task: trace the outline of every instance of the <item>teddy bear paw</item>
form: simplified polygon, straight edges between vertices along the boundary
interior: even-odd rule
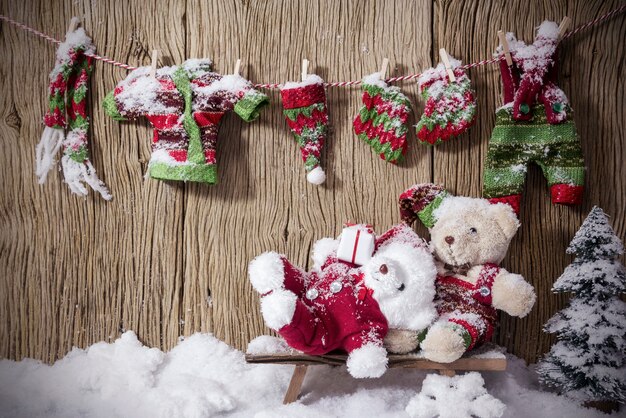
[[[282,287],[284,282],[285,275],[283,257],[279,254],[275,252],[267,252],[258,256],[250,262],[248,271],[251,284],[255,290],[261,294],[265,294]]]
[[[532,309],[536,301],[536,295],[533,287],[530,283],[526,282],[522,276],[518,274],[507,273],[498,277],[494,283],[492,291],[493,299],[492,305],[497,309],[500,309],[512,316],[521,318],[526,316]]]
[[[388,362],[386,349],[380,345],[368,343],[350,352],[346,363],[348,371],[354,378],[376,378],[381,376],[386,372]]]
[[[262,314],[267,326],[277,331],[290,323],[293,318],[296,306],[297,297],[292,291],[278,289],[261,299],[261,308]]]
[[[390,329],[384,339],[384,346],[388,352],[396,354],[402,354],[414,351],[419,346],[418,332],[416,331],[400,329]]]
[[[430,360],[441,363],[450,363],[460,358],[465,352],[467,348],[467,344],[462,332],[457,329],[458,327],[447,325],[436,326],[435,324],[428,332],[421,344],[421,348],[425,357]]]

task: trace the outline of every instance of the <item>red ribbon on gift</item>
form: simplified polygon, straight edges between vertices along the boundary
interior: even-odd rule
[[[367,227],[367,232],[371,234],[373,234],[373,226],[370,224],[361,224],[364,225],[366,229]],[[360,224],[348,222],[345,222],[343,226],[346,227],[350,227],[358,225],[360,225]]]
[[[355,259],[357,251],[360,235],[361,230],[357,230],[357,232],[353,250],[352,258],[351,263],[354,264],[355,264]]]

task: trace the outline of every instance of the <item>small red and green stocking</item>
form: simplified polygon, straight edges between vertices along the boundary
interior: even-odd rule
[[[427,69],[418,79],[418,85],[421,93],[426,102],[424,112],[417,125],[417,136],[420,141],[427,144],[434,145],[444,142],[465,132],[475,122],[477,101],[474,92],[471,88],[471,83],[465,72],[460,66],[460,61],[451,59],[451,64],[456,79],[453,83],[448,77],[445,67],[441,62],[436,68]]]
[[[72,192],[82,196],[88,194],[84,182],[100,193],[104,199],[108,200],[112,198],[106,186],[98,177],[89,157],[88,142],[88,133],[89,122],[86,110],[88,81],[92,68],[92,58],[86,56],[85,52],[94,54],[95,48],[83,28],[66,35],[65,42],[58,47],[55,66],[50,74],[49,97],[49,107],[44,117],[45,128],[40,141],[36,148],[36,171],[40,185],[45,182],[49,171],[55,164],[54,158],[60,148],[64,148],[61,161],[65,180]]]
[[[287,123],[298,143],[307,173],[307,179],[310,183],[318,185],[323,183],[326,177],[324,171],[321,167],[321,153],[325,142],[328,123],[328,115],[325,91],[323,80],[319,76],[310,74],[305,81],[286,83],[281,90],[284,112]]]
[[[408,131],[407,123],[410,111],[410,100],[396,87],[389,87],[380,77],[379,72],[363,78],[363,93],[362,100],[363,104],[353,123],[354,131],[358,137],[367,143],[386,161],[394,164],[401,161],[407,150],[408,145],[406,136]]]

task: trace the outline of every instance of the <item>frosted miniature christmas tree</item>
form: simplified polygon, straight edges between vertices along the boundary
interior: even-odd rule
[[[624,403],[626,399],[626,304],[620,298],[620,294],[626,291],[626,270],[617,258],[625,251],[622,242],[616,237],[602,208],[594,207],[568,247],[567,253],[576,255],[574,262],[568,266],[552,287],[555,293],[569,292],[573,294],[568,307],[559,312],[546,323],[544,330],[549,333],[556,333],[558,341],[537,367],[541,383],[557,388],[568,397],[584,402],[609,401]]]

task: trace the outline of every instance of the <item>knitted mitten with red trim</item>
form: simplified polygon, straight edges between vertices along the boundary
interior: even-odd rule
[[[455,83],[450,81],[444,65],[440,63],[436,68],[432,68],[424,72],[418,79],[418,85],[423,97],[426,101],[424,112],[416,126],[418,139],[424,143],[434,145],[444,142],[467,131],[474,123],[476,115],[476,107],[477,101],[474,92],[471,88],[470,80],[464,70],[460,68],[461,62],[451,58],[451,63],[456,79]]]
[[[328,123],[328,116],[325,91],[323,81],[319,76],[310,74],[304,82],[290,82],[285,84],[281,91],[282,100],[287,123],[298,143],[307,173],[307,179],[310,183],[318,185],[323,183],[326,177],[324,171],[320,166],[321,152],[325,142]]]
[[[87,195],[86,183],[101,194],[104,199],[108,200],[112,198],[106,186],[98,177],[89,157],[88,142],[88,133],[89,122],[86,112],[86,103],[88,82],[92,67],[92,58],[86,56],[84,52],[95,53],[95,48],[82,27],[72,33],[68,33],[64,42],[58,47],[55,66],[50,74],[49,99],[49,107],[44,118],[45,128],[40,141],[36,148],[36,172],[41,185],[45,182],[49,171],[55,164],[54,158],[59,149],[63,147],[62,165],[65,181],[73,193],[83,196]]]
[[[354,120],[353,124],[354,130],[358,137],[369,144],[386,161],[394,164],[402,160],[408,146],[406,136],[408,131],[407,124],[410,111],[410,100],[396,87],[390,87],[381,79],[378,72],[363,78],[363,94],[362,98],[363,106],[359,109],[359,113]]]

